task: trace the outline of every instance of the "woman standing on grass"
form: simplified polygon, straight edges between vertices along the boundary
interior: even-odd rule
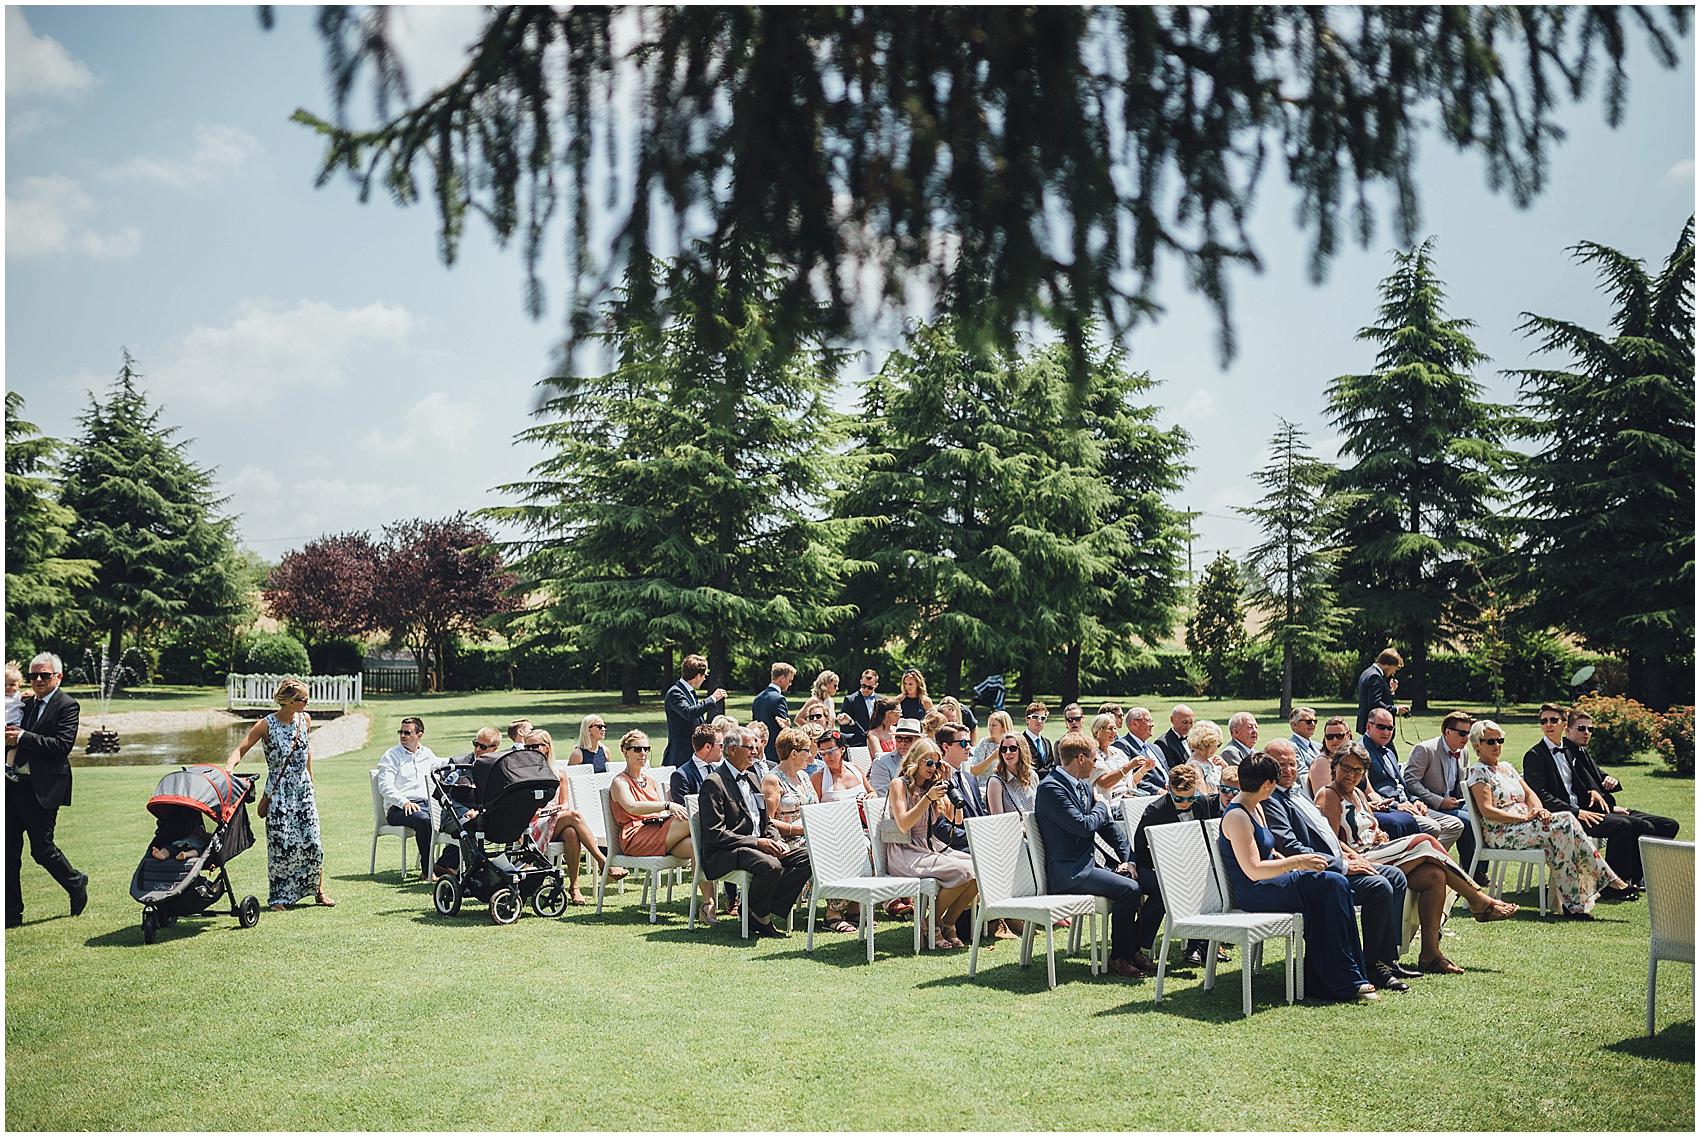
[[[311,893],[319,906],[335,906],[323,884],[323,848],[313,777],[310,736],[311,720],[305,710],[310,692],[302,680],[291,678],[282,681],[273,696],[281,709],[256,722],[225,763],[226,772],[234,772],[241,759],[257,743],[262,743],[269,773],[258,811],[266,822],[269,882],[268,904],[273,911],[285,911]]]

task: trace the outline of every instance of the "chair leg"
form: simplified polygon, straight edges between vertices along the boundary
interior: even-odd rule
[[[871,965],[874,960],[874,943],[872,910],[875,906],[870,902],[866,902],[861,905],[862,924],[865,932],[864,937],[866,944],[866,960]]]
[[[1295,947],[1290,934],[1285,942],[1285,971],[1286,997],[1289,1005],[1294,1004],[1294,959]]]
[[[688,913],[688,931],[694,931],[700,893],[699,885],[700,881],[700,869],[693,869],[693,875]],[[812,943],[813,921],[811,912],[808,949],[812,951]]]
[[[741,939],[749,940],[749,918],[750,912],[749,889],[747,880],[741,887],[739,899],[740,903],[740,923]]]
[[[600,915],[603,911],[605,890],[608,878],[610,862],[605,862],[598,871],[596,885],[596,914]]]
[[[407,872],[407,854],[408,838],[404,835],[401,839],[401,871],[402,881],[405,883]]]
[[[1019,965],[1024,968],[1029,966],[1037,931],[1036,921],[1029,919],[1023,921],[1024,928],[1019,957]]]
[[[816,917],[816,904],[811,902],[809,906],[805,948],[806,952],[812,952],[814,932]],[[694,888],[693,890],[693,909],[694,907]]]
[[[1650,949],[1649,954],[1648,983],[1646,1005],[1646,1024],[1648,1037],[1653,1037],[1655,1033],[1655,1003],[1657,967],[1658,957]]]
[[[913,930],[914,954],[919,955],[922,947],[922,926],[925,909],[920,891],[918,889],[913,895],[913,906],[915,914]],[[873,932],[873,913],[878,905],[866,904],[863,906],[867,919],[868,934],[871,938]]]
[[[1252,1005],[1252,974],[1253,970],[1250,964],[1251,951],[1247,950],[1242,956],[1242,1006],[1244,1016],[1250,1017]]]
[[[379,836],[375,830],[372,838],[371,847],[371,857],[369,871],[369,877],[375,877],[376,852],[379,841]]]
[[[968,972],[969,978],[974,978],[977,974],[977,957],[979,952],[984,921],[981,917],[981,907],[977,900],[974,907],[974,923]]]
[[[1053,940],[1054,928],[1053,924],[1047,923],[1046,929],[1047,943],[1047,975],[1049,988],[1054,990],[1056,983],[1056,960]]]
[[[660,890],[660,883],[653,869],[648,874],[649,912],[649,921],[652,925],[658,922],[657,910]]]
[[[1155,1004],[1161,1004],[1163,995],[1163,988],[1165,979],[1168,954],[1168,934],[1166,930],[1162,934],[1157,961],[1157,972],[1155,984]]]

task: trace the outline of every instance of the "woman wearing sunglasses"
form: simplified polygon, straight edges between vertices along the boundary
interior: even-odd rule
[[[695,858],[686,808],[667,801],[659,780],[648,772],[652,744],[647,733],[634,729],[622,737],[619,748],[627,766],[610,783],[611,807],[614,823],[620,828],[620,851],[631,856],[673,856],[688,862]],[[705,878],[703,886],[704,919],[714,919],[713,885]]]
[[[1332,780],[1332,762],[1334,757],[1346,749],[1351,740],[1351,735],[1346,718],[1334,715],[1325,722],[1321,734],[1321,750],[1317,759],[1313,761],[1306,779],[1312,801]]]
[[[961,948],[964,943],[953,934],[957,919],[972,907],[978,888],[969,854],[949,847],[932,836],[933,822],[941,816],[960,826],[962,813],[944,799],[949,771],[933,741],[923,738],[912,744],[888,790],[889,818],[876,838],[887,841],[886,860],[890,875],[936,879],[941,886],[934,913],[936,928],[933,942],[942,947]]]

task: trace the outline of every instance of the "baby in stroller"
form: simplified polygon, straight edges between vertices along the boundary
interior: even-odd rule
[[[488,902],[493,922],[504,925],[517,920],[527,898],[539,915],[558,916],[565,910],[567,899],[563,873],[531,837],[531,821],[556,793],[559,781],[545,759],[535,751],[516,749],[495,755],[480,756],[470,762],[452,761],[432,772],[433,793],[442,807],[443,830],[457,838],[461,856],[461,872],[438,880],[432,897],[439,915],[455,916],[465,895]]]
[[[147,854],[156,860],[176,859],[185,860],[196,858],[208,845],[208,835],[201,815],[186,809],[174,809],[158,818],[155,833]]]

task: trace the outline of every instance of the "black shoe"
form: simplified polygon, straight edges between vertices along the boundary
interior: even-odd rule
[[[1369,978],[1379,990],[1389,990],[1402,992],[1409,990],[1409,985],[1399,977],[1385,964],[1372,964],[1369,968]]]
[[[1489,878],[1487,870],[1483,869],[1477,871],[1472,878],[1475,884],[1484,889],[1489,888],[1490,884]]]
[[[1184,953],[1183,962],[1186,966],[1193,967],[1201,967],[1204,963],[1203,952],[1199,949],[1193,948],[1188,950]]]
[[[1422,970],[1405,966],[1395,960],[1388,965],[1390,971],[1395,975],[1404,979],[1418,978],[1423,974]]]
[[[788,934],[778,928],[772,923],[761,923],[752,919],[751,924],[752,933],[756,936],[762,938],[788,938]]]
[[[15,928],[21,927],[23,923],[22,916],[16,917],[7,917],[5,923],[5,928],[9,930]]]
[[[74,917],[80,915],[86,908],[88,901],[88,894],[87,887],[88,879],[87,874],[78,873],[71,883],[68,889],[70,900],[70,914]]]
[[[1601,891],[1597,897],[1601,901],[1615,903],[1636,901],[1640,899],[1640,892],[1634,888],[1624,889],[1614,889],[1608,888]]]

